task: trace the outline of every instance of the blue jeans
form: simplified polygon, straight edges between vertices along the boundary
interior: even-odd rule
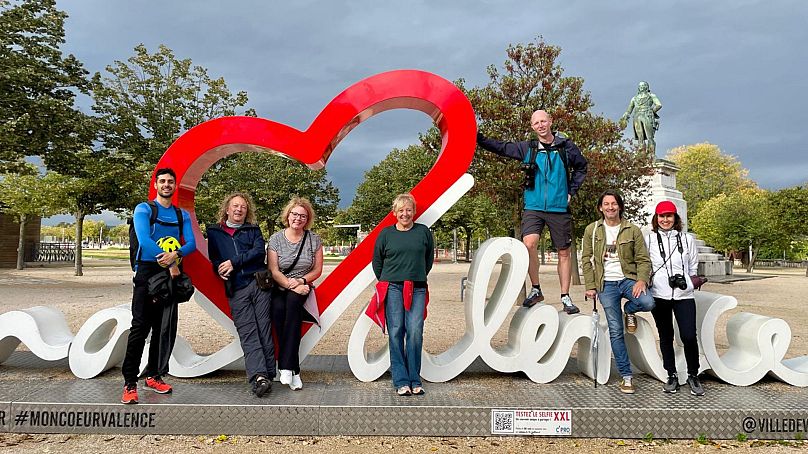
[[[605,281],[603,291],[598,294],[599,298],[607,319],[611,345],[618,370],[622,377],[633,376],[624,338],[623,312],[621,306],[622,297],[629,301],[625,304],[625,313],[632,314],[642,311],[651,311],[655,305],[654,299],[648,290],[638,298],[632,297],[632,289],[636,281],[626,278],[619,281]]]
[[[420,375],[423,338],[424,313],[426,294],[426,288],[417,288],[413,289],[412,305],[409,311],[405,311],[403,300],[403,284],[389,283],[385,304],[385,311],[386,323],[389,336],[390,366],[394,388],[408,386],[413,387],[422,385]]]

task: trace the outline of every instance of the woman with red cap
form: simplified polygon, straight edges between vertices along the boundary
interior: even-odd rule
[[[699,369],[699,350],[696,331],[696,309],[694,297],[694,285],[691,277],[697,274],[698,257],[694,238],[691,234],[682,232],[682,222],[675,205],[669,201],[662,201],[657,205],[652,222],[652,232],[645,239],[652,264],[651,290],[656,304],[652,312],[658,331],[664,367],[668,374],[668,379],[662,390],[667,393],[676,393],[680,385],[677,372],[673,343],[674,339],[673,318],[675,316],[684,349],[688,377],[686,381],[692,394],[698,396],[704,395],[704,390],[698,377]]]

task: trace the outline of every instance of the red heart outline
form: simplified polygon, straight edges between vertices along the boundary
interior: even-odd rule
[[[235,153],[251,151],[275,152],[296,160],[314,169],[323,167],[339,142],[362,121],[387,110],[404,108],[422,111],[432,118],[441,132],[442,148],[437,160],[425,177],[411,191],[418,204],[418,215],[422,214],[442,194],[466,172],[473,158],[476,140],[476,121],[472,106],[463,93],[452,83],[431,73],[415,70],[396,70],[372,76],[349,87],[331,101],[305,132],[266,119],[247,117],[224,117],[208,121],[189,130],[176,140],[160,159],[155,168],[171,167],[177,173],[178,187],[172,202],[189,211],[199,252],[184,258],[184,270],[191,277],[196,288],[229,317],[230,311],[222,282],[216,275],[207,256],[207,244],[199,228],[194,207],[195,190],[204,172],[220,159]],[[366,238],[357,246],[315,290],[321,314],[361,270],[371,262],[375,240],[381,229],[396,222],[390,212]],[[152,181],[149,197],[153,200],[157,194]],[[310,325],[304,324],[304,333]]]

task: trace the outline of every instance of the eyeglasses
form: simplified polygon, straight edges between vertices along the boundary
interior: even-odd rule
[[[290,216],[291,216],[294,218],[299,218],[304,220],[309,218],[308,214],[304,213],[302,213],[290,212]]]

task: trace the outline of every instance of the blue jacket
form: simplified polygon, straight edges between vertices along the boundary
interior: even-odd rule
[[[568,212],[568,200],[567,195],[574,196],[583,184],[587,170],[587,162],[578,148],[570,139],[559,133],[554,133],[554,140],[549,150],[543,148],[541,144],[537,141],[504,142],[487,138],[478,132],[477,142],[481,147],[496,154],[526,162],[529,158],[529,150],[532,142],[538,145],[535,155],[535,162],[538,167],[535,178],[534,188],[524,192],[525,209],[538,211],[553,212]],[[566,163],[561,157],[566,154]]]
[[[265,242],[261,230],[257,225],[245,223],[242,227],[238,228],[231,237],[222,227],[221,224],[211,224],[206,227],[208,239],[208,254],[214,271],[218,276],[218,266],[229,259],[233,266],[233,270],[225,286],[229,296],[236,290],[246,287],[254,277],[254,273],[268,268],[265,262],[266,253]]]

